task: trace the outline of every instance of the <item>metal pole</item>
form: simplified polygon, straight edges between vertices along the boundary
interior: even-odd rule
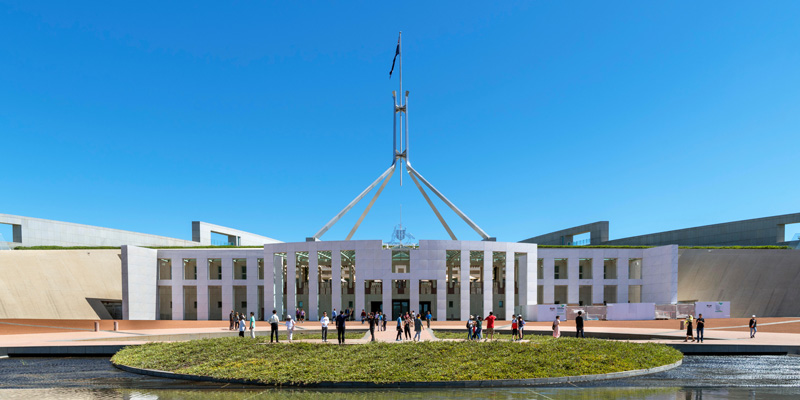
[[[400,96],[399,100],[400,100],[399,112],[403,112],[403,105],[402,76],[402,60],[403,56],[402,51],[402,31],[400,31],[398,36],[399,58],[399,90],[398,95]],[[403,117],[402,114],[399,122],[401,138],[400,139],[400,152],[402,155],[405,151],[403,144]],[[402,172],[400,175],[400,184],[402,187]],[[401,169],[402,167],[402,160],[401,158]]]
[[[409,141],[408,124],[408,99],[409,91],[406,91],[405,94],[404,115],[405,119],[405,157],[406,163],[410,163]]]
[[[392,164],[394,164],[396,160],[397,156],[397,107],[396,92],[392,91],[393,103],[393,119],[394,117],[393,124],[393,147]]]

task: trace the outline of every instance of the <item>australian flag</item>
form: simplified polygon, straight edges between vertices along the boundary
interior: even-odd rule
[[[390,72],[390,78],[391,78],[397,56],[400,55],[400,37],[398,37],[398,42],[397,44],[395,56],[394,55],[392,66]]]

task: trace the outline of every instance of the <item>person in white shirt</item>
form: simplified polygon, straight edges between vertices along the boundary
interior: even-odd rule
[[[272,311],[272,315],[268,320],[270,324],[271,328],[270,343],[274,342],[273,341],[273,336],[275,341],[275,342],[279,343],[278,330],[279,318],[277,315],[276,309]]]
[[[328,324],[329,326],[330,320],[328,316],[327,317],[327,312],[323,312],[323,317],[320,319],[322,332],[322,341],[327,343]]]
[[[244,335],[246,328],[246,324],[244,319],[244,315],[240,315],[240,320],[236,322],[238,322],[239,337],[245,337]]]
[[[288,340],[291,344],[293,337],[293,332],[296,324],[294,320],[293,320],[291,316],[287,316],[286,324]]]

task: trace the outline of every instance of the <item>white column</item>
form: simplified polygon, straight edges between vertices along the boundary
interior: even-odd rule
[[[504,306],[506,319],[510,320],[515,313],[515,264],[514,252],[507,252],[505,254],[505,302]]]
[[[274,284],[274,292],[273,309],[276,310],[279,317],[283,317],[284,303],[283,298],[284,300],[283,263],[283,257],[273,253],[272,257],[273,263],[272,267]],[[271,317],[271,311],[266,314]]]
[[[289,251],[287,254],[287,269],[286,284],[287,298],[286,302],[287,314],[295,318],[296,314],[295,313],[297,307],[296,298],[297,281],[296,274],[296,251]]]
[[[355,266],[354,293],[355,301],[354,305],[355,319],[360,321],[361,310],[365,308],[365,271],[368,261],[365,261],[363,257],[359,259],[359,250],[356,250],[355,259]]]
[[[554,304],[554,288],[555,284],[554,275],[554,257],[544,257],[543,260],[544,284],[543,285],[543,304]]]
[[[468,320],[470,313],[470,284],[469,275],[470,265],[469,250],[461,250],[461,256],[460,279],[461,284],[460,291],[460,320]]]
[[[618,258],[617,265],[617,280],[618,284],[617,289],[617,303],[628,303],[628,276],[628,269],[629,257],[626,253],[625,255]],[[623,255],[625,253],[619,252]]]
[[[341,261],[341,249],[336,248],[331,251],[332,278],[331,289],[332,309],[336,309],[338,314],[342,309]]]
[[[569,257],[567,261],[568,279],[568,286],[567,303],[570,305],[577,305],[579,302],[579,265],[580,257]]]
[[[446,312],[447,308],[447,302],[446,298],[447,292],[447,283],[446,279],[437,279],[436,281],[437,289],[436,300],[437,298],[436,311],[433,317],[438,321],[445,321],[447,318]]]
[[[592,291],[592,304],[602,304],[604,296],[604,280],[603,274],[604,258],[601,252],[597,252],[601,254],[594,254],[592,261],[592,278],[593,282]]]
[[[245,283],[247,288],[247,292],[248,318],[249,320],[249,312],[253,312],[257,320],[260,314],[258,294],[258,288],[259,284],[258,277],[257,257],[247,257],[246,276],[247,274]],[[227,317],[227,314],[223,313],[223,317]]]
[[[184,299],[183,288],[184,284],[183,265],[183,260],[180,256],[171,258],[172,279],[172,320],[184,320]]]
[[[229,314],[231,310],[235,308],[233,291],[234,279],[233,263],[232,258],[228,257],[221,258],[222,272],[222,279],[214,282],[218,282],[221,288],[222,314],[224,320]]]
[[[320,318],[318,295],[319,291],[318,264],[318,250],[309,250],[309,276],[308,295],[307,318],[311,321],[318,321]]]
[[[208,320],[209,311],[209,307],[208,276],[209,278],[208,262],[208,258],[197,258],[197,321],[203,321]]]
[[[419,279],[415,279],[410,276],[409,277],[410,292],[409,301],[409,307],[410,311],[414,311],[418,314],[420,312],[419,307],[419,302],[420,298],[419,289],[420,281]]]
[[[494,312],[495,317],[502,317],[499,311],[494,309],[494,298],[492,274],[493,268],[493,255],[492,251],[483,251],[483,274],[482,278],[483,292],[482,296],[483,308],[483,313],[482,317],[486,317],[490,311]]]

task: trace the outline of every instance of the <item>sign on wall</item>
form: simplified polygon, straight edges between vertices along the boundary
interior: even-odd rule
[[[696,316],[702,313],[704,318],[712,319],[723,318],[730,318],[730,301],[718,301],[716,302],[695,302],[695,312]]]

